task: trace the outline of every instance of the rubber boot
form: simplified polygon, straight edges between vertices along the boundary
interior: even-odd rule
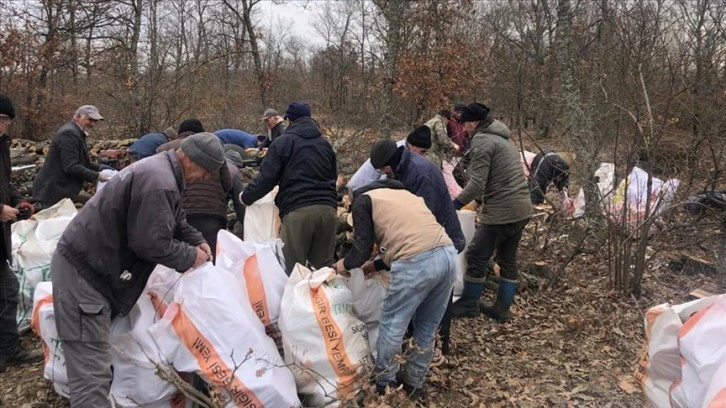
[[[510,317],[509,311],[510,307],[513,302],[516,291],[517,284],[516,281],[500,278],[497,296],[494,304],[489,305],[481,301],[479,303],[479,310],[485,315],[502,323],[507,322]]]
[[[480,314],[477,302],[481,295],[484,285],[483,283],[478,283],[465,281],[461,298],[451,306],[451,315],[453,318],[468,317],[476,317]]]

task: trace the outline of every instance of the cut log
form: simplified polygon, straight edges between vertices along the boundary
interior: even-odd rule
[[[699,299],[710,297],[716,295],[703,289],[699,288],[700,289],[696,289],[689,293],[690,298]]]

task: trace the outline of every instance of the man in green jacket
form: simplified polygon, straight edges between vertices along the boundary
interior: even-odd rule
[[[454,306],[452,312],[455,317],[476,316],[481,312],[501,322],[509,320],[509,309],[513,301],[518,273],[516,255],[522,233],[532,214],[532,207],[529,197],[529,191],[517,150],[510,138],[510,130],[501,122],[489,116],[490,109],[481,103],[471,103],[464,108],[461,118],[464,128],[471,137],[471,159],[469,169],[470,179],[454,202],[457,210],[474,200],[480,200],[483,204],[480,211],[477,228],[466,255],[467,265],[462,296]],[[487,305],[479,302],[485,280],[491,269],[491,258],[496,250],[496,261],[501,268],[501,277],[495,304]]]

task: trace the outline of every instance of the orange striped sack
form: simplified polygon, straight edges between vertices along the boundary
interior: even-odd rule
[[[353,315],[353,300],[352,295],[342,278],[338,277],[333,268],[324,268],[313,272],[297,263],[288,280],[282,300],[282,308],[279,324],[282,335],[286,363],[291,366],[299,393],[306,397],[306,405],[313,406],[336,404],[342,400],[354,397],[360,388],[360,381],[365,381],[365,375],[372,364],[372,358],[368,341],[367,325]]]

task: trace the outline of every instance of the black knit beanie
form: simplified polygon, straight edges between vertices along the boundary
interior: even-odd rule
[[[201,123],[198,119],[194,118],[189,118],[191,119],[184,120],[180,125],[179,129],[177,133],[180,134],[187,132],[200,133],[205,131]]]
[[[395,155],[397,148],[396,143],[389,139],[382,139],[375,142],[371,148],[370,159],[371,165],[376,169],[380,169],[386,166],[391,158]]]
[[[412,145],[424,149],[430,149],[432,144],[431,139],[431,131],[429,127],[425,125],[423,125],[416,128],[407,136],[406,141]]]
[[[15,110],[12,101],[8,96],[0,94],[0,114],[6,114],[9,118],[14,119],[15,117]]]

